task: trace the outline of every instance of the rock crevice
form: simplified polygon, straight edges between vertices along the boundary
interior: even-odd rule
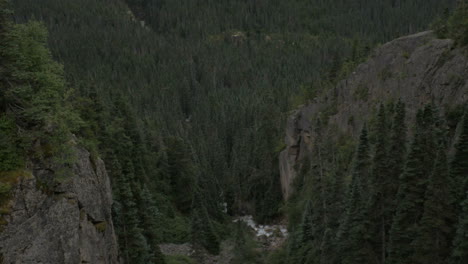
[[[76,160],[73,166],[73,175],[46,191],[38,186],[38,179],[53,177],[53,170],[47,169],[33,169],[33,177],[21,179],[12,191],[12,198],[10,202],[11,213],[6,217],[7,223],[0,235],[0,253],[5,263],[119,263],[118,254],[118,247],[111,216],[112,197],[110,183],[103,161],[98,158],[94,167],[89,152],[82,148],[75,146]]]

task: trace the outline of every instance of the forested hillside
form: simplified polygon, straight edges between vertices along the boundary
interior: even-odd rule
[[[291,235],[285,248],[277,252],[273,259],[280,259],[276,263],[450,263],[466,263],[468,254],[466,243],[466,197],[468,189],[468,165],[466,140],[467,128],[468,71],[467,42],[468,5],[461,3],[451,16],[436,27],[436,33],[449,39],[439,39],[430,31],[398,38],[376,49],[368,60],[357,67],[353,73],[326,94],[318,97],[292,114],[288,120],[286,140],[287,146],[280,156],[283,190],[290,196],[286,207]]]
[[[119,242],[121,258],[127,263],[164,263],[157,244],[191,242],[204,248],[211,254],[219,254],[221,241],[231,236],[230,215],[251,214],[260,222],[269,222],[288,215],[292,229],[300,223],[288,209],[296,206],[309,222],[318,215],[314,198],[306,206],[302,197],[285,205],[282,198],[277,156],[286,147],[282,140],[285,122],[289,111],[320,96],[327,94],[379,45],[397,37],[429,29],[431,23],[440,18],[435,25],[441,37],[456,38],[460,45],[466,45],[464,13],[449,17],[455,5],[456,0],[384,0],[380,1],[344,0],[323,1],[239,0],[1,0],[2,59],[0,69],[2,83],[0,131],[6,140],[1,140],[2,173],[26,167],[37,141],[48,142],[41,155],[64,154],[66,172],[67,144],[71,133],[75,134],[79,145],[89,150],[93,158],[103,158],[111,180],[114,200],[113,217]],[[285,263],[305,263],[303,257],[310,248],[295,247],[297,236],[293,233],[289,254],[282,252]],[[391,121],[398,107],[384,103],[380,115]],[[363,198],[354,191],[346,201],[361,208]],[[434,144],[439,145],[450,140],[434,132]],[[372,163],[363,159],[361,167],[356,160],[356,175]],[[361,156],[365,159],[369,150],[364,132]],[[394,122],[387,122],[381,133],[386,134]],[[356,176],[352,186],[364,189]],[[427,126],[439,129],[439,122],[431,121]],[[370,125],[370,138],[378,138]],[[332,115],[335,110],[331,106],[325,115]],[[303,243],[313,239],[303,234]],[[22,71],[39,71],[38,76]],[[304,165],[303,174],[312,173]],[[1,185],[1,195],[9,191]],[[52,56],[44,46],[46,40]],[[251,260],[239,258],[241,264]],[[344,161],[340,168],[348,168]]]

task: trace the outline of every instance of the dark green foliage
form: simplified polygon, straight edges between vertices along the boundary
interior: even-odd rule
[[[467,240],[468,232],[468,192],[466,192],[466,198],[461,205],[462,209],[462,213],[460,215],[458,222],[456,234],[453,245],[453,252],[450,261],[451,264],[460,264],[468,262],[468,238]]]
[[[367,201],[369,197],[370,157],[370,148],[368,140],[367,128],[364,125],[359,140],[359,144],[356,152],[352,174],[351,184],[350,184],[348,197],[346,199],[347,204],[342,223],[338,232],[337,238],[338,248],[338,259],[343,263],[349,264],[354,263],[371,263],[374,257],[371,251],[370,240],[367,206]]]
[[[442,264],[447,262],[450,252],[453,234],[453,226],[456,219],[450,187],[451,187],[449,178],[446,151],[446,141],[443,137],[438,148],[437,157],[431,177],[430,177],[425,196],[424,211],[418,229],[416,238],[411,246],[415,249],[412,258],[412,263],[427,263]]]
[[[463,200],[464,196],[464,192],[468,189],[468,144],[468,115],[465,109],[465,113],[460,123],[460,134],[457,142],[455,146],[455,153],[453,159],[450,164],[450,176],[453,183],[453,188],[455,197],[455,201],[459,202]]]
[[[78,128],[81,124],[81,120],[70,104],[69,96],[72,91],[65,85],[63,67],[53,60],[46,45],[47,37],[47,30],[41,23],[31,22],[24,24],[15,24],[11,22],[11,13],[8,8],[8,1],[0,1],[0,28],[0,154],[1,158],[0,171],[7,171],[16,170],[24,166],[25,155],[30,160],[41,161],[48,160],[55,173],[54,178],[50,179],[50,183],[63,179],[70,174],[70,166],[73,161],[73,153],[70,142],[70,133]]]
[[[43,21],[51,33],[48,42],[55,58],[65,65],[67,80],[76,89],[72,105],[81,113],[82,123],[63,102],[69,94],[65,88],[61,67],[52,62],[44,47],[45,39],[44,30],[35,22],[28,27],[18,25],[14,34],[6,35],[15,45],[1,51],[0,72],[2,79],[0,108],[15,112],[15,123],[39,131],[58,126],[56,136],[33,135],[45,142],[63,142],[65,131],[74,130],[84,145],[103,157],[110,172],[115,199],[114,215],[123,257],[129,263],[159,262],[161,258],[156,242],[185,242],[191,238],[212,253],[219,252],[218,224],[226,220],[221,206],[226,202],[230,214],[255,212],[256,219],[265,222],[277,216],[281,197],[279,183],[276,145],[282,136],[285,114],[291,107],[292,96],[302,92],[310,99],[330,88],[368,54],[373,45],[401,35],[419,31],[437,14],[453,6],[454,0],[368,1],[290,1],[270,0],[254,1],[232,0],[209,1],[109,0],[15,0],[16,22],[23,22],[33,17]],[[343,207],[347,172],[354,142],[346,137],[336,149],[326,135],[314,152],[314,156],[303,176],[305,186],[297,198],[295,218],[290,218],[292,226],[301,223],[312,231],[294,232],[311,242],[293,248],[298,263],[328,263],[338,228]],[[352,202],[348,205],[350,241],[343,242],[352,255],[345,256],[348,263],[369,256],[368,247],[358,248],[356,242],[367,245],[365,203],[373,192],[370,170],[370,148],[366,142],[357,153],[350,193]],[[387,156],[398,155],[388,163],[388,180],[398,175],[404,154],[404,124],[395,126]],[[12,160],[19,146],[11,147],[15,137],[11,137],[4,143],[6,155]],[[0,15],[0,36],[5,28],[2,22],[9,15],[2,7]],[[310,200],[311,214],[302,218],[302,206]],[[7,81],[15,75],[15,88],[4,93]],[[332,104],[323,112],[326,117],[336,112],[336,105]],[[396,192],[397,184],[390,184],[388,193]],[[18,52],[40,54],[36,56],[23,56]],[[358,96],[366,99],[365,90]],[[10,167],[18,166],[6,160]]]
[[[9,0],[0,0],[0,37],[4,38],[4,33],[7,31],[9,26],[11,26],[11,22],[10,17],[12,14],[11,8]]]
[[[451,15],[448,14],[448,9],[444,14],[444,16],[436,21],[433,26],[435,30],[439,37],[444,38],[450,38],[455,40],[459,46],[464,46],[468,44],[468,1],[464,0],[459,0],[455,9]]]
[[[193,196],[191,220],[191,224],[192,242],[197,246],[202,245],[210,254],[219,254],[219,240],[215,231],[207,210],[205,204],[205,200],[199,190],[195,190]]]
[[[405,105],[400,99],[395,107],[393,122],[391,127],[390,136],[390,147],[388,155],[389,158],[388,162],[388,172],[389,178],[387,182],[390,185],[387,187],[389,191],[389,195],[395,197],[398,191],[399,179],[400,176],[403,171],[405,163],[407,151],[407,128],[405,123],[406,113],[405,109]]]
[[[393,176],[389,167],[391,158],[389,154],[388,144],[389,140],[388,135],[388,129],[387,114],[384,106],[381,105],[378,113],[377,120],[375,151],[372,162],[371,192],[369,206],[368,210],[369,214],[369,218],[372,223],[371,228],[373,251],[380,258],[379,263],[385,263],[386,251],[386,246],[388,238],[388,231],[391,225],[391,219],[393,215],[393,202],[395,193],[392,187],[397,186],[398,178]]]
[[[161,223],[160,219],[161,217],[161,213],[157,207],[154,200],[149,191],[145,186],[140,195],[141,199],[139,202],[139,207],[142,208],[140,213],[141,217],[142,215],[141,224],[144,228],[143,233],[148,243],[149,248],[150,246],[151,255],[148,261],[148,263],[164,264],[165,263],[163,254],[161,252],[158,245],[161,241],[161,239],[159,236],[159,226]]]
[[[424,197],[426,190],[426,185],[430,175],[434,160],[433,154],[434,146],[434,140],[433,136],[434,126],[434,119],[432,109],[429,105],[424,111],[420,110],[417,115],[415,133],[414,137],[404,171],[400,178],[400,183],[397,196],[397,206],[395,215],[390,232],[389,259],[389,263],[409,263],[411,255],[414,253],[411,244],[415,238],[418,227],[418,223],[421,218],[423,210]]]
[[[381,105],[376,117],[370,121],[370,136],[364,128],[355,155],[346,197],[338,195],[343,189],[342,184],[332,187],[340,181],[340,174],[346,167],[332,158],[333,163],[320,162],[336,156],[333,147],[327,147],[326,141],[320,137],[320,123],[316,124],[316,143],[312,151],[312,158],[308,158],[297,178],[299,187],[289,201],[294,209],[290,211],[291,231],[285,263],[399,263],[447,263],[453,250],[452,242],[454,238],[458,213],[455,202],[454,193],[464,188],[465,180],[463,166],[465,159],[456,156],[463,154],[466,147],[462,147],[464,135],[463,124],[459,113],[456,117],[450,117],[450,122],[459,122],[457,133],[453,132],[455,124],[448,124],[431,104],[418,111],[415,122],[409,127],[414,127],[414,136],[408,157],[406,153],[405,105],[399,100],[396,104]],[[458,138],[452,162],[454,168],[449,171],[447,157],[449,150],[446,143]],[[325,175],[333,175],[336,182],[325,179],[324,183],[320,180],[321,164]],[[463,243],[460,235],[456,243],[461,244],[457,261],[463,259]],[[340,202],[330,202],[336,199],[345,204],[345,210],[341,209]],[[320,195],[322,188],[326,189],[325,196]],[[335,224],[333,220],[336,217],[342,220]],[[302,212],[302,219],[296,215]],[[460,203],[461,199],[457,198],[456,203]],[[458,167],[463,174],[458,174]],[[341,212],[333,214],[337,209]],[[457,231],[463,235],[465,231]]]
[[[133,176],[130,174],[125,175],[123,170],[121,170],[120,165],[114,157],[112,165],[115,184],[114,190],[116,198],[119,202],[114,205],[114,217],[116,224],[116,233],[121,238],[120,249],[126,262],[141,263],[148,263],[150,256],[150,249],[144,236],[143,235],[143,231],[139,226],[139,216],[137,206],[131,186],[131,182],[135,180]]]
[[[14,122],[10,116],[5,115],[0,117],[0,171],[10,171],[18,168],[23,165],[22,156],[18,148],[18,137],[16,134],[16,126]]]
[[[188,148],[181,138],[171,137],[167,139],[165,144],[167,148],[168,172],[169,181],[171,185],[171,190],[168,194],[174,197],[174,202],[176,206],[182,213],[189,213],[192,203],[192,196],[194,184],[195,165],[193,163],[191,154]]]
[[[259,263],[265,263],[261,261],[260,254],[258,250],[258,246],[255,241],[250,238],[248,233],[250,230],[242,223],[239,220],[236,225],[235,231],[234,252],[233,250],[234,256],[233,260],[231,260],[231,264],[252,264]]]
[[[313,206],[310,200],[309,200],[306,205],[303,212],[302,222],[300,226],[300,232],[302,236],[301,241],[301,243],[309,243],[313,241],[315,239],[314,236],[316,232],[314,225],[313,212]]]

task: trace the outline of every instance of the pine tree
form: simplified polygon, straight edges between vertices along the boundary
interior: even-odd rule
[[[300,227],[301,231],[301,243],[310,243],[315,239],[314,234],[315,236],[315,231],[313,219],[313,208],[312,201],[308,200],[304,209],[301,223]]]
[[[167,150],[168,170],[170,177],[170,181],[172,189],[172,196],[174,197],[174,201],[177,207],[181,212],[185,213],[189,212],[192,202],[192,190],[194,183],[193,175],[195,174],[192,158],[185,143],[182,139],[174,137],[167,138]]]
[[[436,162],[425,195],[424,212],[420,222],[419,227],[415,241],[411,245],[414,249],[414,253],[412,257],[412,263],[418,263],[422,264],[429,263],[440,264],[447,263],[447,260],[450,255],[453,232],[453,226],[456,220],[455,216],[455,212],[452,201],[451,194],[446,153],[446,143],[443,139],[438,149]]]
[[[361,133],[358,147],[353,167],[351,183],[349,189],[349,194],[347,198],[347,207],[343,222],[340,227],[337,237],[338,245],[338,254],[337,258],[344,264],[363,263],[371,263],[373,258],[369,242],[370,236],[368,227],[369,227],[367,212],[368,186],[370,165],[369,146],[366,126],[364,126]]]
[[[139,214],[138,209],[131,186],[131,182],[135,180],[131,172],[124,174],[122,173],[122,169],[118,160],[115,156],[111,156],[111,170],[113,177],[113,187],[115,195],[116,203],[114,206],[114,215],[116,227],[116,232],[119,238],[119,243],[122,254],[126,262],[130,263],[143,264],[150,263],[151,253],[151,249],[146,240],[143,234],[144,230],[140,228]],[[126,169],[127,171],[133,169],[131,167]],[[126,167],[130,166],[128,163]]]
[[[12,12],[10,8],[10,5],[9,0],[0,0],[0,46],[2,46],[4,38],[4,34],[7,29],[11,24],[11,20]]]
[[[410,148],[410,152],[407,160],[404,173],[400,176],[400,182],[397,197],[397,207],[390,232],[388,254],[388,263],[393,264],[401,264],[410,263],[410,258],[413,253],[413,249],[411,245],[416,236],[418,229],[418,224],[422,215],[427,182],[433,166],[433,153],[435,149],[433,139],[434,122],[432,108],[427,106],[424,110],[418,111],[416,118],[416,129],[413,141]]]
[[[389,157],[388,170],[389,177],[388,184],[389,184],[388,188],[390,192],[390,196],[395,197],[397,193],[398,189],[399,182],[399,178],[403,171],[407,152],[406,148],[407,142],[407,138],[406,134],[407,130],[405,122],[406,113],[405,109],[405,105],[400,99],[395,107],[395,112],[391,128],[390,135],[390,147],[388,157]],[[393,205],[394,210],[395,205]]]
[[[387,129],[386,112],[385,107],[381,104],[378,112],[375,149],[375,153],[373,157],[372,172],[372,178],[370,190],[371,194],[368,211],[369,213],[369,219],[372,224],[371,229],[373,234],[372,243],[375,254],[380,257],[379,263],[383,263],[385,262],[387,242],[388,238],[389,223],[392,215],[393,191],[391,188],[394,184],[395,179],[393,179],[389,173],[389,159],[387,150],[388,140],[387,136],[388,132]]]
[[[158,245],[161,241],[160,242],[158,231],[160,227],[158,226],[162,223],[159,220],[161,213],[158,209],[149,191],[145,186],[143,188],[141,195],[141,201],[144,208],[144,212],[140,212],[141,218],[141,226],[144,230],[143,229],[143,233],[147,241],[150,248],[151,254],[149,261],[149,263],[158,264],[164,264],[165,262],[164,257]]]
[[[203,197],[200,190],[195,190],[192,205],[192,212],[191,216],[192,220],[191,225],[192,238],[193,244],[197,246],[200,245],[212,254],[217,255],[220,249],[219,246],[219,242],[206,208]]]
[[[462,211],[459,218],[457,227],[456,234],[453,244],[453,250],[450,261],[450,264],[464,264],[468,262],[468,238],[467,240],[468,234],[468,190],[466,193],[466,197],[464,201],[461,205],[462,207]]]
[[[464,193],[468,188],[468,128],[468,110],[466,110],[462,121],[461,122],[461,132],[459,136],[458,140],[455,146],[455,153],[453,159],[450,164],[450,177],[453,185],[452,189],[454,190],[454,199],[458,206],[464,198]],[[460,209],[457,209],[458,212]]]

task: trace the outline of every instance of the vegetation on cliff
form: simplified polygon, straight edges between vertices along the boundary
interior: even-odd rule
[[[349,74],[357,64],[368,56],[373,47],[392,38],[425,29],[434,17],[453,7],[455,0],[367,1],[286,1],[274,0],[254,1],[73,0],[13,0],[14,24],[5,0],[0,0],[0,172],[13,171],[24,167],[30,158],[53,157],[62,168],[64,177],[73,155],[67,146],[70,133],[77,134],[80,143],[105,160],[111,178],[115,201],[113,215],[123,259],[129,263],[164,263],[157,243],[190,241],[215,254],[219,252],[219,242],[231,233],[226,224],[229,214],[253,213],[260,222],[270,221],[281,214],[281,196],[277,159],[287,111],[324,93]],[[466,172],[463,157],[466,145],[462,135],[453,163],[449,159],[447,142],[455,138],[453,131],[444,139],[445,118],[429,107],[421,112],[415,124],[405,124],[404,105],[382,104],[374,123],[363,129],[354,163],[349,152],[336,154],[330,135],[323,135],[313,151],[314,157],[297,178],[297,192],[286,207],[293,233],[286,252],[280,254],[287,263],[333,263],[339,259],[345,263],[376,261],[383,264],[387,257],[397,260],[409,256],[419,262],[435,246],[426,230],[437,229],[447,248],[454,238],[456,251],[442,250],[439,258],[463,259],[465,217],[459,220],[455,217],[467,211],[458,204],[466,189],[456,190],[448,205],[442,205],[435,198],[451,192]],[[466,6],[464,1],[446,22],[441,22],[439,32],[465,45]],[[406,158],[406,127],[416,126],[417,134]],[[440,206],[453,208],[453,215],[433,222]],[[252,250],[239,244],[239,262],[247,262]],[[455,180],[443,188],[434,188],[444,182],[445,174]],[[9,191],[0,180],[0,199]],[[318,128],[327,121],[323,116],[315,120]],[[325,115],[331,115],[335,108],[331,105]],[[418,227],[408,226],[408,221],[418,222]],[[459,123],[461,116],[459,112],[453,122]],[[434,155],[435,148],[443,148]]]

